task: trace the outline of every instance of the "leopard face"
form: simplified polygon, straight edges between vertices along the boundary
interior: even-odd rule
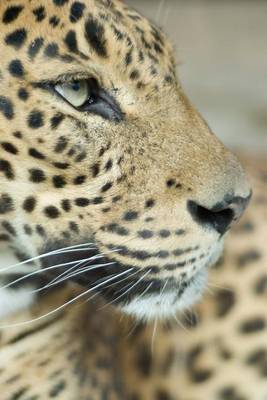
[[[54,277],[69,272],[68,278],[82,285],[88,293],[95,291],[127,312],[146,319],[170,315],[179,309],[190,306],[200,296],[205,284],[207,269],[220,257],[225,234],[233,221],[239,218],[248,203],[250,191],[244,172],[238,161],[213,134],[205,122],[187,99],[175,74],[175,66],[172,48],[165,36],[159,29],[120,1],[88,0],[84,1],[48,0],[43,6],[36,0],[12,0],[0,4],[1,31],[0,52],[2,57],[0,81],[0,229],[1,239],[7,239],[11,246],[28,258],[48,254],[39,258],[38,268],[45,268],[46,275]]]

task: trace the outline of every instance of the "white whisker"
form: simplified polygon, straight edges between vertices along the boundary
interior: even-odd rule
[[[24,265],[28,263],[33,262],[52,255],[63,253],[71,249],[74,249],[73,251],[79,251],[75,249],[77,248],[77,247],[81,247],[94,245],[94,243],[85,243],[83,244],[70,246],[65,248],[58,249],[50,252],[45,253],[35,257],[33,257],[18,263],[0,269],[0,273],[4,272],[19,266]],[[95,247],[88,247],[88,249],[97,248]]]
[[[85,272],[97,269],[103,267],[115,264],[115,262],[110,262],[108,263],[99,264],[97,265],[88,267],[81,269],[78,271],[76,271],[76,272],[66,276],[62,279],[58,281],[59,280],[55,281],[53,284],[45,285],[47,286],[41,289],[37,289],[36,292],[39,292],[43,290],[47,289],[51,287],[59,284],[71,278],[73,278],[84,273]]]
[[[180,328],[181,328],[186,332],[189,334],[190,332],[182,323],[175,314],[174,317],[174,318]]]
[[[70,265],[76,262],[77,260],[74,261],[60,264],[56,264],[56,265],[44,268],[41,268],[23,276],[19,278],[0,288],[0,291],[4,289],[8,288],[14,285],[15,284],[25,280],[33,276],[52,270],[69,265]],[[80,260],[82,261],[86,261],[89,259],[83,259],[85,260]]]
[[[79,295],[53,310],[41,316],[34,319],[18,323],[11,324],[7,325],[0,325],[0,329],[6,329],[14,327],[22,326],[39,321],[63,309],[69,305],[73,303],[85,295],[104,285],[108,282],[114,280],[114,279],[127,273],[132,271],[133,268],[130,269],[125,271],[119,274],[114,277],[109,278],[105,281],[95,286],[80,294]]]
[[[110,302],[99,309],[101,310],[106,307],[106,306],[111,305],[118,300],[123,297],[129,292],[138,284],[152,271],[150,270],[143,275],[128,289],[119,296],[114,299]],[[136,274],[136,272],[133,274],[126,278],[131,278],[132,276]],[[129,286],[130,285],[126,285],[125,287]]]
[[[156,334],[158,319],[156,318],[154,322],[153,330],[151,340],[151,352],[153,356],[154,353],[154,349]]]

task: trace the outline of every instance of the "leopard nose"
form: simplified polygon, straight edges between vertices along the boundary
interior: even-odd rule
[[[189,200],[187,204],[188,210],[192,217],[199,225],[209,227],[217,231],[222,236],[229,228],[233,222],[239,219],[245,210],[248,204],[252,194],[251,191],[249,197],[235,197],[230,195],[226,196],[224,200],[210,208],[201,205],[196,202]]]

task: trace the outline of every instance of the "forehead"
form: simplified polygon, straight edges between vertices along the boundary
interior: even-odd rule
[[[109,65],[117,70],[121,74],[126,73],[129,78],[141,86],[141,76],[145,72],[146,78],[153,79],[161,75],[166,82],[174,77],[174,65],[171,47],[162,32],[146,19],[120,1],[96,0],[77,1],[69,0],[47,0],[41,5],[39,0],[19,0],[0,3],[0,11],[3,29],[1,29],[2,43],[10,49],[17,51],[26,52],[28,58],[31,62],[41,57],[47,59],[54,59],[61,62],[70,63],[77,61],[84,63],[89,61],[98,65]]]

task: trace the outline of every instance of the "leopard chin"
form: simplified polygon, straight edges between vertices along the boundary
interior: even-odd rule
[[[150,322],[154,320],[166,320],[173,319],[178,312],[186,310],[190,308],[201,299],[207,285],[208,273],[206,269],[203,269],[187,282],[183,282],[179,289],[179,285],[164,293],[164,291],[151,295],[137,297],[127,304],[122,307],[122,311],[127,314],[133,316],[139,320]],[[180,295],[181,286],[184,289]]]
[[[140,295],[121,307],[121,310],[125,313],[134,317],[142,321],[150,322],[154,320],[170,320],[175,318],[176,314],[190,309],[201,300],[208,284],[208,269],[216,264],[222,255],[224,246],[224,240],[222,239],[217,243],[216,243],[211,254],[204,264],[191,278],[186,281],[176,282],[175,285],[162,284],[162,290],[156,293],[145,295]]]

